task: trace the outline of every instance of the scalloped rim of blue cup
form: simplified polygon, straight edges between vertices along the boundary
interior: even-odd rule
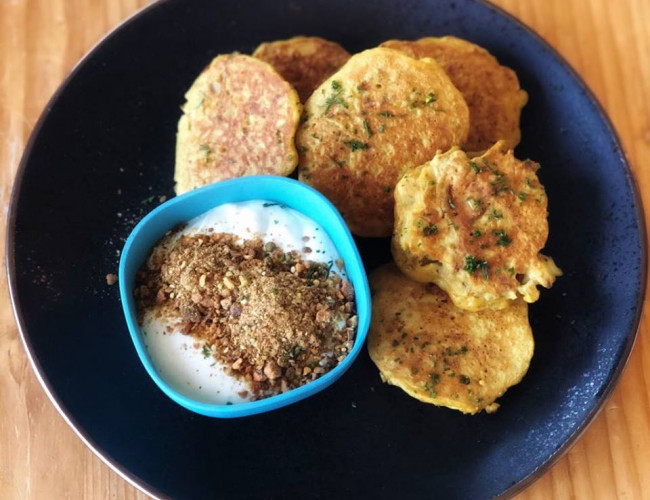
[[[202,415],[223,418],[243,417],[277,409],[299,401],[318,393],[332,384],[348,370],[357,357],[365,342],[371,315],[371,301],[368,281],[360,255],[353,238],[342,217],[335,207],[320,193],[307,185],[286,177],[268,176],[250,176],[219,182],[175,197],[154,209],[139,222],[126,240],[121,256],[119,268],[119,282],[121,301],[129,331],[139,357],[147,372],[161,390],[174,401],[187,409]],[[320,224],[330,237],[344,263],[348,278],[354,286],[358,323],[354,345],[346,357],[334,368],[319,378],[295,389],[260,400],[230,405],[214,404],[197,401],[172,388],[158,372],[152,361],[145,345],[143,332],[138,322],[135,302],[133,294],[136,274],[157,242],[172,228],[225,203],[239,202],[259,199],[280,203],[296,210]]]

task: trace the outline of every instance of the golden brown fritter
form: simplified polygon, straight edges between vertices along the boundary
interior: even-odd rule
[[[468,132],[469,113],[463,98],[440,67],[432,60],[417,60],[390,49],[376,48],[355,55],[335,74],[318,88],[305,104],[305,116],[296,136],[300,156],[300,179],[322,192],[342,213],[352,232],[361,236],[389,236],[393,226],[393,188],[404,170],[430,159],[437,150],[445,150],[464,141]]]
[[[268,64],[252,57],[235,53],[216,57],[199,76],[186,94],[186,101],[178,127],[175,177],[177,194],[208,184],[234,177],[263,174],[274,175],[289,175],[294,169],[299,159],[293,143],[302,108],[295,90]]]
[[[338,44],[318,37],[310,37],[298,36],[290,39],[263,43],[254,51],[253,56],[269,63],[296,89],[303,104],[318,86],[342,66],[350,58],[350,54]]]
[[[369,353],[385,381],[401,388],[411,396],[423,401],[473,414],[482,410],[493,411],[499,406],[494,401],[525,375],[534,351],[534,341],[528,321],[528,305],[520,299],[511,302],[507,308],[498,311],[490,310],[471,312],[456,308],[446,294],[435,285],[416,282],[404,276],[394,264],[390,263],[379,268],[370,275],[370,283],[373,294],[373,312],[368,338]]]
[[[430,37],[414,41],[406,41],[392,40],[385,42],[380,46],[399,50],[415,58],[429,57],[435,59],[447,73],[454,84],[461,92],[466,101],[470,111],[470,127],[468,139],[462,146],[467,151],[482,152],[499,140],[504,140],[509,148],[513,148],[519,143],[521,135],[519,125],[520,113],[528,98],[526,92],[520,88],[517,76],[513,70],[500,64],[487,50],[465,40],[450,36],[440,38]]]
[[[538,253],[545,245],[548,234],[546,193],[536,174],[539,165],[529,160],[519,162],[503,142],[499,142],[482,156],[470,158],[458,148],[437,155],[429,162],[407,172],[395,187],[396,220],[392,246],[394,258],[402,271],[417,281],[435,283],[448,293],[458,308],[474,310],[503,308],[520,295],[527,302],[535,302],[539,297],[538,284],[548,288],[561,273],[551,258]]]

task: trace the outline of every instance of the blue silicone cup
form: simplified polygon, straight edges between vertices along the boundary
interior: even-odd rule
[[[371,314],[371,302],[367,277],[356,245],[347,227],[338,211],[325,197],[315,190],[297,181],[283,177],[267,176],[251,176],[221,182],[195,190],[174,198],[159,206],[142,219],[129,236],[122,251],[119,269],[119,282],[121,299],[127,324],[138,355],[148,373],[161,390],[174,401],[193,412],[212,417],[228,418],[252,415],[276,409],[304,399],[328,387],[348,370],[358,355],[365,341]],[[210,404],[194,400],[173,389],[156,370],[145,347],[143,333],[137,321],[135,301],[133,295],[136,273],[144,262],[152,248],[167,231],[221,204],[257,199],[267,200],[284,204],[304,214],[322,226],[333,242],[340,256],[344,260],[346,272],[355,289],[358,324],[355,342],[351,351],[336,367],[318,379],[288,392],[257,401],[231,405]]]

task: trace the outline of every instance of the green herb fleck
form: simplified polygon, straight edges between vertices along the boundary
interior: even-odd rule
[[[299,153],[304,154],[308,150],[305,146],[299,145],[298,148]]]
[[[391,189],[390,186],[384,186],[383,188],[383,192],[386,194],[390,193]]]
[[[428,93],[426,97],[424,102],[425,104],[429,104],[434,102],[436,101],[436,97],[434,93]]]
[[[371,138],[373,134],[370,128],[368,121],[365,119],[364,118],[363,123],[364,129],[369,139],[370,138]]]
[[[212,354],[212,350],[210,346],[206,343],[204,343],[202,347],[202,354],[204,359],[205,359],[209,358]]]
[[[468,163],[471,169],[477,174],[481,172],[481,168],[473,161],[469,161]]]
[[[280,208],[286,208],[286,205],[276,202],[266,202],[261,205],[265,208],[274,206],[278,206]]]
[[[487,261],[477,259],[473,256],[467,256],[465,259],[465,265],[464,270],[471,274],[475,273],[476,271],[481,270],[485,279],[488,279],[488,265]]]
[[[383,124],[379,126],[378,129],[379,132],[382,133],[385,131],[385,127]]]
[[[428,236],[437,235],[438,233],[438,229],[436,225],[430,224],[425,227],[424,227],[422,231],[423,235]]]
[[[199,147],[200,151],[201,151],[207,154],[205,155],[208,156],[213,152],[211,148],[208,146],[204,144],[201,144]]]
[[[456,209],[456,207],[452,199],[450,198],[449,197],[447,201],[449,206],[449,207],[454,210]]]
[[[515,272],[515,271],[514,267],[509,267],[508,270],[508,272],[511,277],[514,276]]]
[[[520,192],[518,195],[518,199],[522,201],[522,202],[526,200],[528,195],[524,192]]]
[[[435,386],[426,382],[424,386],[424,390],[429,393],[429,395],[433,398],[435,398],[437,395],[437,391],[435,390]]]
[[[153,202],[155,198],[153,195],[146,198],[141,201],[141,204],[149,204]]]
[[[348,108],[348,104],[343,100],[342,95],[343,89],[341,85],[338,81],[334,80],[331,83],[332,90],[335,91],[325,100],[325,104],[322,106],[320,106],[325,108],[325,114],[334,105],[339,105],[346,109]]]
[[[391,118],[395,116],[394,115],[392,112],[388,111],[382,111],[378,113],[378,117],[379,116],[387,118]]]
[[[499,220],[503,218],[503,216],[502,212],[496,209],[493,209],[490,213],[488,217],[489,219],[494,220]]]
[[[495,179],[491,183],[493,190],[494,194],[498,194],[504,191],[508,190],[507,179],[505,175],[501,172],[497,170],[492,170],[493,175],[494,173]]]
[[[471,238],[477,238],[481,236],[482,234],[480,230],[476,229],[475,229],[469,234],[473,237]]]
[[[512,242],[511,238],[507,235],[506,231],[502,229],[498,230],[494,230],[493,229],[492,234],[498,237],[497,242],[496,241],[497,246],[507,246],[511,244]]]
[[[469,377],[465,375],[460,375],[459,377],[459,381],[464,385],[469,385],[470,383],[471,382]]]
[[[368,149],[368,144],[354,139],[348,141],[344,141],[343,140],[344,144],[348,145],[353,152],[359,150],[364,150]]]
[[[478,200],[468,196],[467,201],[468,203],[473,210],[480,210],[482,206],[481,200]]]

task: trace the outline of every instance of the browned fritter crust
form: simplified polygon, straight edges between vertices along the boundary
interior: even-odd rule
[[[349,53],[338,44],[318,37],[297,36],[290,39],[263,43],[259,45],[253,53],[253,56],[269,63],[296,89],[303,104],[318,86],[341,67],[350,57]]]
[[[342,213],[352,232],[361,236],[389,236],[393,226],[393,188],[404,170],[430,159],[437,150],[445,150],[464,141],[469,127],[469,112],[461,95],[441,68],[432,60],[416,60],[397,51],[383,48],[376,48],[354,55],[340,70],[321,85],[305,103],[305,116],[296,136],[300,156],[300,179],[322,192]]]
[[[501,65],[488,51],[477,45],[452,36],[446,36],[441,38],[429,37],[414,41],[406,41],[392,40],[382,43],[381,46],[399,50],[415,58],[434,58],[445,70],[454,84],[462,92],[470,111],[470,127],[468,139],[462,146],[466,151],[481,152],[493,145],[497,140],[504,140],[509,148],[513,148],[519,143],[521,135],[519,125],[521,111],[528,98],[527,93],[521,89],[516,73],[509,68]]]
[[[470,158],[458,148],[437,155],[429,162],[406,173],[395,188],[396,218],[392,247],[395,260],[402,271],[418,281],[435,283],[447,292],[458,307],[470,310],[506,308],[512,300],[522,296],[528,303],[539,299],[537,284],[549,288],[561,272],[550,258],[539,253],[548,238],[547,201],[545,191],[536,174],[539,165],[529,160],[519,162],[503,142],[499,142],[480,157]]]
[[[236,53],[217,56],[198,77],[186,94],[186,102],[183,108],[184,113],[178,124],[175,179],[177,194],[225,179],[250,175],[289,175],[294,169],[298,160],[294,139],[302,108],[295,90],[268,64],[256,58]]]
[[[390,263],[375,270],[370,276],[370,285],[373,292],[373,313],[368,336],[368,351],[385,381],[401,388],[410,395],[422,401],[472,414],[483,410],[494,411],[499,405],[493,402],[525,375],[534,351],[534,341],[528,321],[527,304],[520,299],[512,302],[506,309],[471,312],[457,309],[446,294],[435,285],[416,282],[404,276],[394,264]]]

